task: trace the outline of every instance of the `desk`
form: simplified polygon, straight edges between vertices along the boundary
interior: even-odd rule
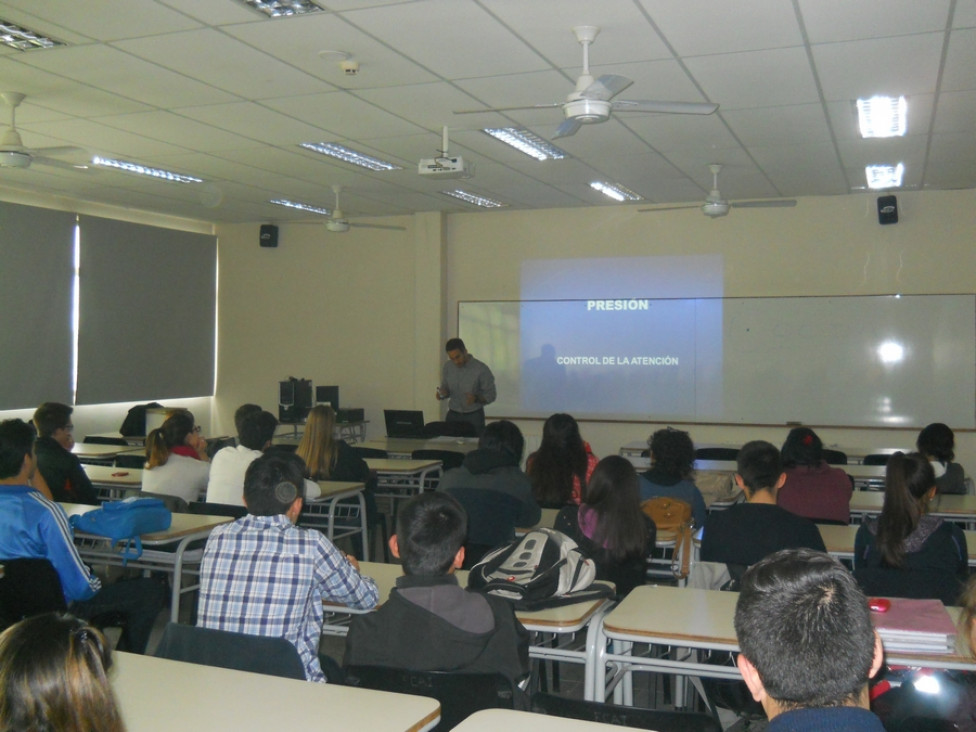
[[[477,448],[478,442],[477,438],[468,438],[446,437],[442,436],[428,439],[418,438],[378,438],[362,443],[362,447],[384,450],[388,453],[389,457],[399,459],[403,458],[410,459],[414,450],[448,450],[465,454]]]
[[[885,466],[873,466],[857,464],[850,464],[843,466],[834,466],[841,468],[853,479],[855,487],[860,490],[883,487],[885,476]],[[694,464],[695,471],[700,474],[705,473],[734,474],[737,469],[736,461],[708,460],[696,460]]]
[[[631,730],[636,728],[571,719],[528,712],[500,709],[487,709],[475,713],[453,728],[457,732],[497,732],[502,729],[508,732],[609,732]]]
[[[559,607],[532,611],[516,611],[516,616],[526,629],[534,635],[529,656],[538,659],[585,664],[588,675],[593,665],[589,663],[587,645],[582,648],[568,648],[577,633],[592,625],[613,602],[607,598],[598,598]],[[380,605],[386,601],[402,572],[401,565],[370,562],[360,562],[361,574],[373,578],[377,585]],[[347,634],[349,616],[372,611],[354,610],[342,606],[325,603],[326,616],[322,634],[343,637]],[[456,575],[461,586],[467,586],[468,571],[458,570]],[[557,636],[564,637],[565,642],[555,647],[545,642]]]
[[[118,500],[124,497],[125,491],[131,489],[141,490],[143,469],[122,469],[111,466],[86,464],[83,468],[96,490],[97,495],[100,500]]]
[[[321,481],[317,483],[320,492],[318,496],[307,495],[300,519],[301,526],[323,529],[331,541],[359,533],[362,537],[363,560],[368,560],[368,523],[364,493],[365,486],[362,482]],[[358,504],[356,511],[359,521],[359,527],[348,525],[341,526],[338,535],[335,530],[335,520],[338,512],[339,517],[355,518],[352,512],[343,512],[348,506],[340,506],[342,499],[356,499]]]
[[[86,435],[86,439],[89,437],[110,439],[115,440],[124,440],[129,446],[135,446],[144,447],[146,438],[146,435],[137,435],[125,436],[118,432],[109,432],[107,433],[98,433],[90,435]]]
[[[369,420],[362,420],[349,422],[336,422],[333,432],[335,439],[342,439],[353,445],[362,442],[366,439],[366,431]],[[292,445],[297,446],[303,436],[298,427],[304,427],[305,423],[280,423],[284,426],[292,426],[292,434],[278,434],[273,436],[272,443],[276,445]]]
[[[182,576],[184,572],[199,575],[199,567],[203,552],[202,548],[189,549],[192,542],[205,540],[216,526],[233,521],[231,517],[173,513],[171,527],[165,531],[142,535],[141,540],[144,550],[141,558],[124,562],[116,547],[107,538],[75,531],[75,542],[83,559],[90,563],[162,571],[170,575],[172,584],[171,620],[178,623],[180,595],[198,589],[199,583],[189,586],[182,586]],[[68,516],[93,510],[92,506],[81,504],[59,503]]]
[[[939,496],[929,504],[929,513],[950,520],[960,522],[966,522],[969,527],[976,521],[976,495],[947,494]],[[850,505],[852,520],[854,516],[878,515],[882,511],[884,496],[883,492],[872,492],[856,491],[851,498]]]
[[[847,526],[818,524],[817,527],[822,537],[828,553],[842,560],[853,561],[855,539],[859,525],[845,525]],[[971,568],[976,567],[976,531],[966,530],[964,534],[967,542],[968,558],[968,563]]]
[[[81,462],[93,462],[97,464],[111,464],[119,454],[142,454],[145,450],[140,447],[92,443],[76,443],[72,449],[72,453],[78,457]]]
[[[630,645],[635,642],[702,650],[738,651],[733,621],[738,593],[675,587],[645,585],[634,589],[618,606],[604,616],[592,636],[591,658],[595,664],[591,687],[585,690],[588,699],[604,700],[607,679],[607,665],[611,663],[617,667],[613,681],[628,676],[635,669],[701,677],[740,679],[738,669],[733,666],[717,666],[699,663],[695,654],[679,659],[630,656]],[[960,650],[953,654],[939,655],[931,654],[887,653],[887,663],[948,669],[976,670],[976,661],[966,655],[963,649],[967,639],[957,636]],[[624,703],[631,701],[625,684]],[[607,640],[613,643],[612,649],[607,651]]]
[[[442,470],[441,460],[429,460],[366,458],[365,461],[370,470],[376,472],[378,481],[376,497],[389,499],[391,506],[391,514],[395,521],[396,514],[396,501],[410,498],[436,485],[440,478]]]
[[[344,732],[348,730],[368,730],[372,732],[424,732],[440,721],[440,703],[430,698],[328,684],[322,684],[117,652],[110,677],[128,732],[168,732],[177,728],[188,732],[209,732],[222,729],[240,732],[264,732],[268,730],[321,730],[325,732]]]

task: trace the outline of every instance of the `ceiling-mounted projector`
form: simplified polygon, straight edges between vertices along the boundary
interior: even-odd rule
[[[474,176],[474,164],[467,165],[460,156],[450,157],[448,151],[449,146],[448,129],[445,125],[442,131],[442,144],[441,155],[435,158],[421,159],[418,164],[418,175],[447,179],[470,178]]]

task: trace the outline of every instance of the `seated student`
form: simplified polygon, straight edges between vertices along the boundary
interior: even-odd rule
[[[55,402],[45,402],[38,407],[33,416],[32,421],[38,433],[38,438],[35,444],[37,467],[50,491],[52,499],[56,501],[96,505],[100,504],[93,486],[77,456],[70,452],[75,444],[71,419],[73,407]]]
[[[734,618],[735,631],[741,651],[736,663],[754,699],[762,704],[770,721],[766,732],[820,732],[824,731],[883,732],[881,721],[869,711],[868,680],[879,671],[884,657],[881,641],[871,621],[867,600],[846,568],[826,554],[799,549],[776,552],[751,567],[742,577]]]
[[[243,490],[245,473],[249,465],[260,456],[270,444],[278,423],[277,419],[269,412],[261,410],[247,415],[240,426],[237,447],[223,447],[215,454],[211,462],[206,495],[206,502],[238,505],[243,505]]]
[[[745,568],[777,550],[792,548],[806,548],[825,552],[823,540],[815,524],[807,519],[795,515],[776,505],[776,494],[785,481],[779,451],[770,443],[763,441],[752,441],[744,445],[739,452],[735,482],[745,493],[748,502],[734,505],[727,510],[710,513],[705,523],[700,554],[702,561],[727,563],[732,579],[737,579]]]
[[[14,731],[56,730],[60,732],[124,732],[124,726],[107,674],[111,664],[111,648],[99,631],[68,614],[47,613],[26,619],[10,627],[0,635],[0,729]]]
[[[500,420],[488,424],[478,441],[478,449],[469,452],[465,457],[462,466],[445,472],[437,487],[439,491],[449,491],[455,488],[475,488],[496,491],[512,496],[519,501],[520,510],[512,529],[535,526],[541,518],[541,510],[533,495],[531,482],[520,467],[524,449],[524,439],[518,427],[508,420]]]
[[[542,438],[539,449],[528,457],[526,471],[532,484],[535,498],[540,507],[559,508],[569,503],[580,504],[582,487],[588,481],[598,461],[585,441],[581,437],[578,424],[570,414],[558,413],[550,416],[544,424]]]
[[[238,407],[234,414],[235,429],[238,436],[242,433],[244,420],[249,416],[264,411],[259,405],[251,403],[245,403]]]
[[[241,633],[287,638],[298,650],[309,681],[326,682],[324,668],[339,670],[332,659],[318,654],[324,612],[323,600],[365,610],[375,607],[379,598],[375,581],[359,574],[357,560],[341,553],[323,533],[294,526],[303,503],[305,464],[294,454],[275,452],[262,455],[251,463],[245,474],[244,499],[249,514],[235,522],[217,526],[208,538],[201,566],[198,626]]]
[[[916,445],[918,452],[922,454],[931,462],[935,475],[939,494],[966,494],[965,477],[965,472],[961,465],[954,463],[954,433],[945,423],[933,423],[926,426],[918,435]]]
[[[823,445],[819,437],[811,428],[799,427],[790,431],[782,448],[782,458],[786,471],[786,480],[777,497],[777,504],[792,513],[815,521],[824,520],[846,524],[850,523],[850,503],[853,487],[850,477],[842,469],[830,466],[822,459]]]
[[[156,579],[146,578],[125,579],[106,586],[86,567],[76,549],[67,516],[61,506],[45,498],[28,484],[37,464],[33,456],[34,433],[29,425],[18,419],[0,422],[0,559],[40,558],[49,560],[58,574],[66,602],[74,615],[85,618],[91,618],[109,611],[117,611],[125,614],[131,650],[137,653],[144,653],[156,617],[163,608],[165,589]]]
[[[649,452],[651,460],[651,469],[639,475],[640,501],[644,501],[655,497],[665,497],[677,499],[687,503],[691,506],[694,525],[698,527],[703,526],[706,518],[707,511],[704,499],[700,491],[691,479],[695,457],[694,445],[688,433],[671,427],[654,432],[649,441]]]
[[[573,538],[584,553],[593,559],[597,567],[597,579],[610,581],[615,584],[618,597],[622,598],[636,586],[645,584],[648,558],[654,546],[657,527],[641,510],[636,472],[628,460],[619,456],[608,456],[599,462],[583,493],[580,506],[569,505],[560,510],[553,527]]]
[[[151,431],[146,440],[147,461],[142,480],[142,491],[182,497],[187,503],[197,501],[199,494],[207,487],[210,467],[206,441],[202,436],[191,412],[181,409],[173,412],[160,427]]]
[[[517,685],[530,671],[528,653],[529,635],[516,618],[511,604],[501,598],[462,589],[453,573],[463,564],[467,516],[456,500],[445,492],[420,494],[400,508],[397,519],[397,532],[390,539],[390,548],[394,556],[402,560],[404,575],[399,578],[389,598],[376,612],[353,616],[346,640],[344,664],[385,666],[420,671],[499,672]]]
[[[968,574],[968,550],[965,535],[957,525],[927,514],[929,502],[937,495],[936,479],[931,465],[924,455],[916,453],[905,454],[898,452],[889,457],[886,469],[884,502],[880,516],[866,520],[859,528],[855,538],[854,568],[856,577],[866,592],[875,595],[940,599],[947,605],[954,605]]]

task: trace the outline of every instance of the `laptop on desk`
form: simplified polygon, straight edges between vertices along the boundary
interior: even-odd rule
[[[386,409],[384,413],[387,436],[391,438],[411,438],[424,439],[424,415],[422,410],[392,410]]]

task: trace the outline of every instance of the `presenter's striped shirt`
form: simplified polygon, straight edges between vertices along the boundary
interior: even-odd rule
[[[323,622],[323,600],[338,603],[357,609],[372,609],[378,602],[378,591],[374,580],[362,576],[350,565],[343,554],[321,532],[295,527],[285,515],[257,516],[249,515],[234,522],[216,527],[208,539],[202,562],[198,626],[261,636],[284,637],[297,647],[309,681],[325,681],[317,653]]]

